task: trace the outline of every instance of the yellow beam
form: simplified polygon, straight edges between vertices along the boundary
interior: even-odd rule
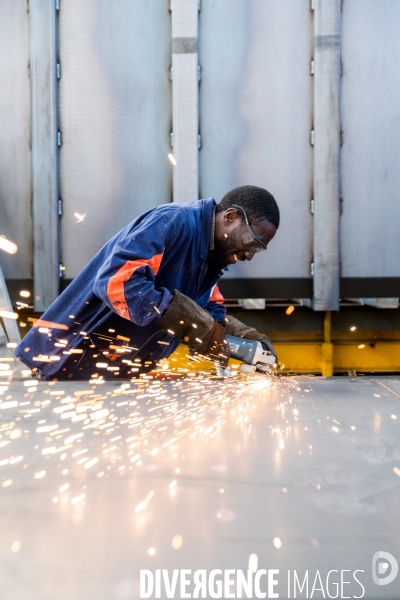
[[[336,371],[351,370],[370,372],[377,371],[400,372],[400,342],[384,342],[368,343],[365,342],[361,343],[342,343],[334,346],[334,362]]]
[[[280,362],[284,365],[283,372],[305,373],[310,372],[326,374],[328,361],[331,355],[332,373],[352,371],[369,372],[400,372],[400,342],[378,342],[371,344],[364,342],[340,342],[331,344],[306,342],[274,343]]]
[[[362,372],[400,372],[400,342],[378,342],[374,343],[358,342],[319,343],[315,342],[280,342],[274,343],[281,365],[281,372],[288,373],[319,373],[327,375],[339,372],[357,371]],[[168,360],[170,367],[176,369],[177,374],[183,369],[195,373],[203,372],[215,374],[213,362],[209,361],[191,361],[188,357],[188,349],[186,345],[180,345]],[[237,369],[240,362],[231,359],[230,366]]]
[[[331,311],[326,311],[324,319],[324,342],[321,349],[322,352],[321,357],[321,370],[323,376],[333,376],[333,345],[331,342]]]

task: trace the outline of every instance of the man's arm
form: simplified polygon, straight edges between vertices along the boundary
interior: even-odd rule
[[[248,326],[230,315],[226,316],[226,309],[224,305],[224,298],[217,285],[213,288],[207,308],[213,316],[216,321],[221,323],[225,328],[228,335],[249,339],[261,342],[265,350],[270,351],[276,358],[276,352],[270,339],[266,335],[259,332],[254,328]]]
[[[223,323],[225,327],[227,335],[230,335],[247,339],[258,341],[262,344],[263,348],[268,351],[277,358],[277,354],[273,346],[271,341],[268,336],[259,332],[255,329],[243,323],[234,317],[229,315],[224,318]]]
[[[165,288],[155,288],[155,277],[160,267],[164,253],[168,247],[172,233],[170,221],[164,216],[153,213],[146,218],[127,236],[118,242],[112,252],[98,272],[94,284],[94,292],[100,298],[116,313],[140,326],[144,326],[159,319],[161,314],[167,309],[173,298],[171,293]]]
[[[225,340],[225,331],[209,313],[188,297],[175,290],[173,294],[165,288],[155,288],[155,279],[161,264],[163,256],[173,242],[174,236],[173,226],[164,215],[150,215],[128,236],[118,242],[113,251],[99,271],[95,279],[94,292],[116,313],[140,326],[145,326],[156,320],[160,328],[188,342],[192,351],[205,355],[210,355],[224,361],[228,360],[229,350]]]

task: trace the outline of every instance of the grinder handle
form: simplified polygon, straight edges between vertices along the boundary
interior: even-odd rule
[[[250,365],[254,364],[254,360],[256,355],[257,345],[259,342],[252,340],[247,340],[242,338],[229,335],[226,335],[226,339],[229,346],[230,354],[231,357],[244,363]]]

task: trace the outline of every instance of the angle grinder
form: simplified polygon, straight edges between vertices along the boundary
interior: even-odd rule
[[[257,371],[267,374],[272,372],[272,368],[277,362],[276,357],[263,348],[261,342],[228,335],[227,334],[226,339],[229,346],[231,358],[235,359],[241,362],[239,371],[247,373],[253,373]],[[218,376],[232,376],[230,369],[221,367],[220,363],[216,360],[215,364]]]

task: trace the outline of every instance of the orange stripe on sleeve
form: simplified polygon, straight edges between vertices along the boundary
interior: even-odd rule
[[[149,259],[140,259],[133,261],[128,261],[109,279],[107,287],[107,295],[115,311],[121,316],[129,320],[129,313],[124,291],[124,283],[129,280],[135,271],[142,266],[149,266],[155,275],[157,274],[164,254],[158,254]]]
[[[224,302],[224,298],[220,291],[218,287],[218,285],[215,285],[213,289],[212,293],[210,297],[210,301],[219,304],[223,304]]]

